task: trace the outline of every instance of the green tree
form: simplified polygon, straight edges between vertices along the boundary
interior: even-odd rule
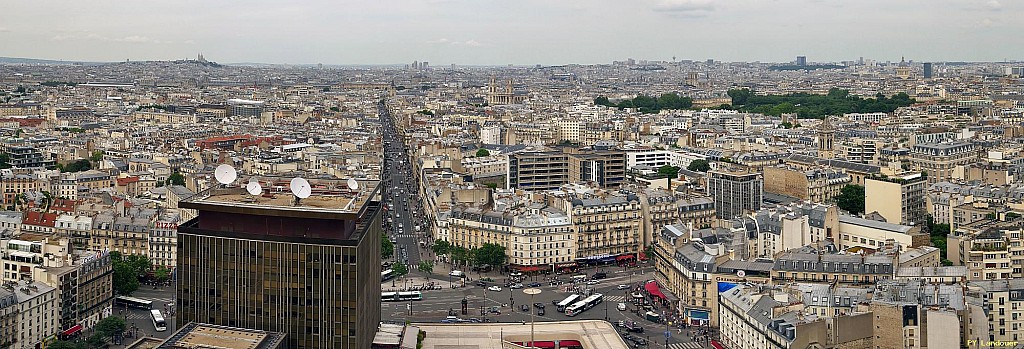
[[[167,182],[168,184],[173,185],[179,185],[184,186],[185,184],[185,179],[184,175],[178,172],[174,172],[168,177]]]
[[[152,265],[147,256],[135,255],[124,256],[119,252],[115,251],[110,253],[110,257],[112,262],[114,291],[118,294],[123,295],[129,295],[139,288],[139,277],[152,268]]]
[[[89,160],[93,162],[98,162],[102,160],[103,156],[103,151],[97,150],[96,149],[91,155]]]
[[[126,321],[121,316],[108,316],[97,323],[95,327],[96,333],[105,337],[109,337],[122,332],[127,328]]]
[[[433,270],[434,264],[432,261],[421,261],[417,266],[418,270],[425,273],[429,276],[431,274]]]
[[[679,167],[669,165],[665,165],[661,167],[660,167],[658,171],[659,174],[665,176],[672,178],[676,178],[678,175]]]
[[[856,215],[864,212],[865,208],[865,190],[863,186],[850,184],[844,187],[836,198],[836,204],[842,209]]]
[[[58,168],[62,168],[62,172],[69,172],[67,173],[86,171],[92,169],[92,164],[89,160],[85,159],[81,159],[71,162],[62,166],[58,163]]]
[[[48,344],[46,347],[48,349],[84,349],[85,345],[81,343],[72,342],[63,340],[58,340]]]
[[[394,271],[395,275],[399,276],[408,274],[409,271],[407,267],[404,263],[396,263],[392,265],[392,270]]]
[[[170,277],[170,269],[169,269],[164,266],[160,266],[155,269],[154,273],[154,277],[160,282],[166,282]]]
[[[387,259],[392,257],[394,253],[394,245],[388,238],[386,234],[381,234],[381,259]]]
[[[435,240],[431,248],[435,255],[439,256],[443,256],[449,254],[452,248],[451,244],[444,240]]]
[[[87,338],[86,343],[91,348],[106,348],[107,344],[105,336],[99,333],[95,333]]]
[[[710,170],[710,165],[708,161],[703,159],[695,159],[686,167],[690,171],[706,172]]]
[[[487,149],[481,148],[476,151],[476,157],[485,157],[490,155],[489,151]]]
[[[604,96],[600,96],[594,99],[594,104],[597,105],[607,106],[611,107],[615,107],[616,105],[610,102],[608,98]]]
[[[8,153],[0,153],[0,169],[4,169],[11,168],[11,165],[9,164],[10,160],[10,157]]]
[[[505,248],[501,245],[490,243],[485,243],[475,251],[476,262],[497,267],[505,264],[506,258]]]
[[[753,93],[750,89],[742,88],[744,89],[732,89],[728,90],[727,94],[731,97],[732,102],[731,105],[736,106],[745,105]]]

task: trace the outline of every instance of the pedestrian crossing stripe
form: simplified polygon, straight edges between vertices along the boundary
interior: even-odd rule
[[[669,349],[699,349],[703,348],[703,344],[696,342],[690,342],[686,343],[670,343],[669,345]]]
[[[614,302],[621,302],[625,300],[625,297],[623,296],[608,296],[604,297],[607,301]]]

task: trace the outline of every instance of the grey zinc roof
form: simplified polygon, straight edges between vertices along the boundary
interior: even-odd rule
[[[844,223],[867,227],[905,234],[909,232],[913,227],[897,224],[883,222],[845,215],[840,215],[839,219],[840,223]]]

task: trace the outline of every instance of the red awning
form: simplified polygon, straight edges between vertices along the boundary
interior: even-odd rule
[[[555,342],[553,341],[537,341],[533,342],[531,347],[533,347],[545,349],[555,349]],[[516,342],[515,344],[523,346],[526,346],[532,343],[528,341],[525,342]]]
[[[563,348],[570,347],[582,347],[582,345],[580,341],[572,340],[560,340],[559,342],[559,346]]]
[[[518,270],[522,272],[528,272],[539,271],[541,268],[538,266],[522,266],[524,267],[519,267]]]
[[[618,261],[627,260],[635,258],[636,257],[632,254],[627,254],[629,255],[623,255],[616,257],[617,262]]]
[[[645,253],[641,251],[639,254],[639,259],[642,260],[646,260],[648,259]]]
[[[645,283],[645,289],[650,295],[661,298],[664,300],[667,300],[667,297],[661,292],[659,287],[656,282],[651,282]]]
[[[557,267],[564,268],[569,268],[576,267],[577,265],[577,263],[573,262],[571,263],[569,263],[557,264]]]
[[[716,349],[725,349],[725,348],[722,344],[717,341],[713,340],[710,341],[710,342],[712,346]]]
[[[81,331],[84,328],[80,325],[76,325],[66,330],[65,331],[61,333],[66,336],[69,336]]]

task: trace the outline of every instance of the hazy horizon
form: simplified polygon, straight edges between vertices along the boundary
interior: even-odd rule
[[[862,57],[879,61],[934,61],[997,62],[1024,59],[1024,40],[1017,33],[1024,31],[1024,3],[994,0],[910,0],[897,2],[878,0],[847,2],[816,0],[640,0],[631,2],[570,0],[554,2],[531,0],[516,2],[445,0],[375,2],[359,1],[340,3],[317,0],[294,4],[268,1],[226,1],[210,3],[196,0],[133,2],[101,1],[68,3],[46,0],[6,4],[0,16],[0,42],[5,48],[4,56],[54,60],[104,62],[190,59],[201,53],[209,60],[226,63],[361,65],[397,65],[428,61],[432,66],[463,65],[530,65],[597,64],[628,59],[665,61],[713,59],[730,62],[792,62],[796,56],[806,56],[809,63],[852,61]]]

